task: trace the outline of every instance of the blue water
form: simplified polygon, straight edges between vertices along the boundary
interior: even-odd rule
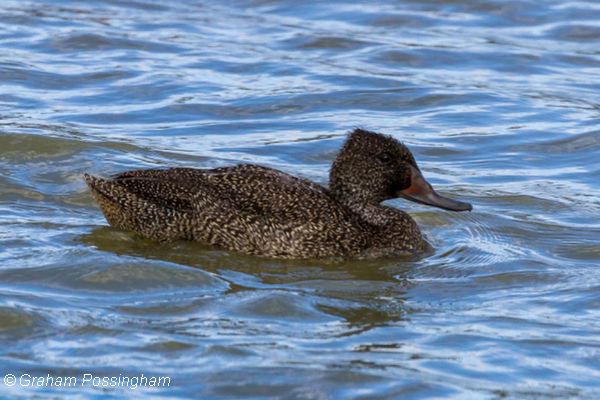
[[[285,1],[226,2],[121,0],[68,2],[4,0],[0,12],[0,396],[27,398],[188,398],[385,399],[395,398],[524,399],[600,398],[600,4],[596,1],[504,1],[307,2]],[[264,260],[189,243],[157,244],[109,227],[81,179],[83,171],[103,175],[137,168],[179,166],[206,168],[253,161],[326,184],[329,167],[347,132],[357,126],[393,135],[410,146],[426,177],[440,192],[473,203],[473,213],[452,213],[395,199],[389,204],[410,211],[436,249],[432,255],[418,259],[335,263]],[[169,387],[95,386],[81,383],[85,374],[101,377],[169,376]],[[74,388],[6,381],[6,374],[79,378]]]

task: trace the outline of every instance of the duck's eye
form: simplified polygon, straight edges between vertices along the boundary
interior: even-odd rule
[[[390,153],[385,152],[380,154],[377,157],[382,163],[387,164],[391,162],[392,161],[392,157]]]

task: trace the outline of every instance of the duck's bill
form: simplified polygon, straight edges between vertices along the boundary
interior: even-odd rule
[[[468,203],[455,200],[437,194],[433,188],[424,178],[418,169],[412,166],[411,167],[411,183],[410,187],[399,192],[399,195],[411,201],[444,209],[454,211],[472,211],[472,205]]]

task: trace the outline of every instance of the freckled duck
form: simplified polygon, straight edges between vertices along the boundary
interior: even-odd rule
[[[104,179],[85,174],[86,182],[111,226],[136,232],[144,237],[157,241],[193,240],[218,247],[266,257],[294,259],[319,258],[372,258],[414,254],[424,250],[426,244],[415,221],[406,212],[379,203],[399,196],[420,203],[455,211],[471,211],[472,205],[440,196],[423,177],[413,156],[406,146],[391,137],[357,128],[350,133],[331,168],[329,189],[315,183],[267,167],[247,164],[213,169],[180,168],[137,170],[117,174],[110,179]]]

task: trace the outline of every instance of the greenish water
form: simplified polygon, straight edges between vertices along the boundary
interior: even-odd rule
[[[336,1],[318,4],[289,1],[222,2],[77,1],[8,1],[0,8],[0,396],[8,398],[216,398],[357,399],[424,398],[491,399],[600,398],[600,30],[600,5],[594,1],[424,1],[363,3]],[[421,259],[337,263],[276,261],[250,257],[188,243],[156,244],[108,227],[82,180],[82,172],[106,175],[130,169],[163,166],[217,167],[243,162],[260,163],[326,184],[329,166],[347,131],[358,126],[391,134],[411,147],[427,178],[440,192],[473,203],[474,212],[458,214],[396,200],[389,204],[410,211],[436,249],[434,253]],[[86,377],[170,377],[169,387],[95,386]],[[22,376],[77,377],[74,387],[32,386]]]

